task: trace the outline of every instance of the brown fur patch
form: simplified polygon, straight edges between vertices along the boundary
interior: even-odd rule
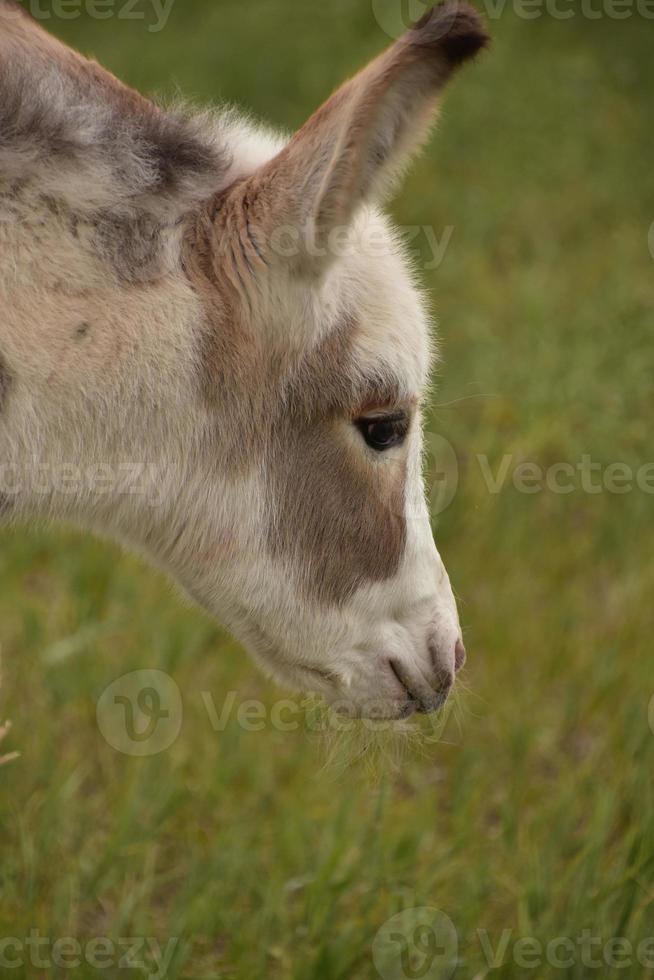
[[[275,441],[268,454],[268,471],[270,475],[268,544],[274,556],[289,560],[292,567],[299,569],[301,581],[309,595],[329,603],[341,603],[349,598],[361,584],[389,579],[397,572],[406,544],[405,502],[405,464],[393,462],[368,463],[344,438],[337,418],[329,418],[311,423],[291,415],[275,435]]]
[[[346,315],[323,341],[305,358],[285,382],[282,402],[266,448],[267,470],[271,479],[269,498],[269,545],[273,554],[288,560],[301,571],[302,582],[309,594],[331,604],[346,601],[360,584],[385,580],[396,573],[404,552],[406,533],[404,496],[406,475],[404,462],[370,457],[363,445],[355,447],[344,432],[361,402],[393,398],[393,381],[379,377],[361,378],[354,360],[357,322]]]

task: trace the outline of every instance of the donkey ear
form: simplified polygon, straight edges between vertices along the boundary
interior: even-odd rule
[[[465,2],[449,0],[429,10],[414,27],[332,96],[297,133],[282,152],[248,180],[248,203],[256,202],[258,225],[264,229],[268,243],[279,228],[299,230],[302,258],[325,255],[330,231],[348,226],[362,202],[380,200],[426,137],[437,108],[439,94],[457,68],[489,43],[479,12]]]

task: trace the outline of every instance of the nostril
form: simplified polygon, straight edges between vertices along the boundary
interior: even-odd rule
[[[431,685],[431,693],[418,708],[419,713],[431,713],[440,709],[446,701],[452,689],[454,682],[454,673],[444,668],[440,668],[435,671]]]
[[[453,672],[450,666],[445,665],[451,662],[449,657],[443,655],[443,648],[439,646],[438,642],[435,638],[431,638],[428,643],[428,651],[430,656],[436,679],[434,683],[434,687],[439,690],[442,688],[450,686],[453,682]],[[456,662],[456,653],[455,656],[455,668],[458,669]]]
[[[429,683],[418,674],[410,675],[400,662],[389,660],[390,669],[401,686],[408,699],[406,706],[409,712],[415,710],[422,714],[428,714],[440,709],[447,699],[454,682],[454,673],[444,668],[437,669]]]
[[[460,671],[465,665],[467,656],[464,645],[461,639],[457,639],[455,650],[455,671]]]
[[[453,674],[447,669],[442,668],[437,670],[434,676],[433,689],[437,694],[447,695],[452,687],[454,682]]]

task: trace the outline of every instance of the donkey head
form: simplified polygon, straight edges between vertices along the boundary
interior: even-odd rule
[[[365,716],[402,717],[412,710],[433,711],[443,703],[465,657],[454,596],[432,536],[421,474],[422,444],[420,406],[430,367],[430,340],[425,310],[396,234],[375,208],[428,130],[442,88],[457,67],[487,42],[478,14],[456,1],[433,9],[416,26],[340,90],[271,159],[238,175],[203,211],[186,235],[185,268],[208,313],[204,347],[205,387],[215,422],[209,456],[221,474],[219,556],[211,548],[190,564],[182,577],[190,592],[224,620],[270,673],[296,688],[318,692]]]

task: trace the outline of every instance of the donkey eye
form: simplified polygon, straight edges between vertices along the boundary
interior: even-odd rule
[[[394,416],[371,417],[359,419],[356,424],[368,446],[378,452],[383,452],[389,449],[402,444],[406,437],[409,426],[409,420],[405,412]]]

